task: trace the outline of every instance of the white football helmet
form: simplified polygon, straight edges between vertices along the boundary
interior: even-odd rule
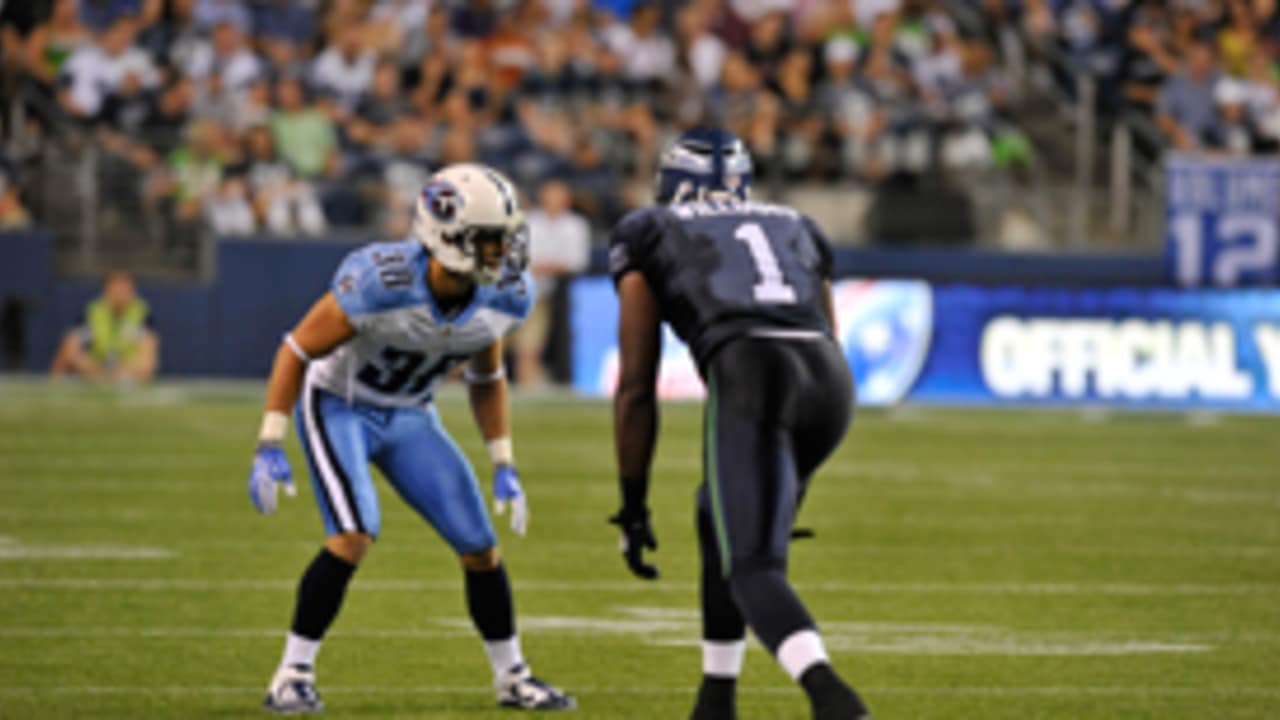
[[[447,166],[432,176],[417,199],[413,233],[445,268],[454,273],[469,276],[478,283],[491,284],[513,274],[519,274],[527,267],[529,254],[527,229],[516,191],[508,179],[499,172],[484,165],[467,163]],[[484,264],[481,245],[492,240],[503,243],[502,262],[492,266]]]

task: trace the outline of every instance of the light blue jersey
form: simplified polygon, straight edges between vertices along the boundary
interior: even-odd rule
[[[512,332],[529,313],[533,296],[533,282],[528,273],[498,285],[478,285],[471,303],[453,318],[446,318],[440,311],[425,281],[429,254],[419,242],[369,245],[351,253],[337,270],[331,288],[358,334],[325,358],[311,364],[307,382],[347,399],[387,407],[420,406],[429,399],[438,383],[453,367]]]
[[[377,465],[400,496],[460,553],[478,552],[497,543],[473,469],[446,431],[429,399],[448,370],[512,332],[529,312],[533,288],[528,273],[499,285],[477,285],[471,302],[453,317],[442,314],[426,282],[429,254],[419,242],[368,245],[348,255],[334,276],[332,290],[357,334],[326,357],[311,363],[297,411],[297,423],[312,475],[315,493],[328,534],[355,532],[377,536],[380,528],[380,511],[369,464]]]

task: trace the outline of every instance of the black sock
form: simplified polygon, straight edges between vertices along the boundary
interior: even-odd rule
[[[861,718],[867,715],[867,709],[860,697],[835,671],[829,663],[824,662],[813,665],[802,674],[800,682],[815,710],[815,717],[825,720],[826,717],[837,717],[843,720]]]
[[[297,635],[313,640],[321,640],[337,615],[342,603],[347,586],[357,567],[324,548],[313,560],[304,573],[299,583],[295,610],[291,630]]]
[[[699,692],[699,705],[705,701],[710,704],[720,706],[734,706],[737,678],[708,675],[704,675]]]
[[[507,640],[515,635],[514,609],[510,585],[505,566],[500,564],[496,569],[485,571],[466,570],[466,592],[468,608],[475,626],[485,640]]]
[[[769,651],[775,655],[781,643],[794,632],[815,627],[814,621],[788,583],[782,567],[754,564],[735,569],[730,581],[733,596],[751,628]]]
[[[736,717],[736,678],[704,675],[691,718],[695,720],[731,720]]]

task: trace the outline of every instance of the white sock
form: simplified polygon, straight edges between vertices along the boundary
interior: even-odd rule
[[[807,629],[790,634],[779,646],[776,655],[778,661],[786,671],[795,681],[799,681],[804,672],[816,664],[830,662],[821,638],[815,630]]]
[[[518,665],[524,664],[524,660],[522,655],[518,636],[513,635],[510,639],[494,641],[484,640],[484,647],[495,674],[499,675]]]
[[[716,641],[704,639],[702,645],[703,669],[704,675],[726,678],[736,678],[741,674],[746,646],[745,639],[733,641]]]
[[[284,654],[281,663],[281,667],[297,665],[305,665],[313,668],[322,641],[309,639],[290,632],[287,637]]]

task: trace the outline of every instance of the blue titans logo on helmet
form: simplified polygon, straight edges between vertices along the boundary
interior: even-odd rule
[[[435,180],[426,186],[422,193],[423,202],[434,218],[441,223],[450,223],[456,220],[465,203],[463,196],[451,183],[441,180]]]

